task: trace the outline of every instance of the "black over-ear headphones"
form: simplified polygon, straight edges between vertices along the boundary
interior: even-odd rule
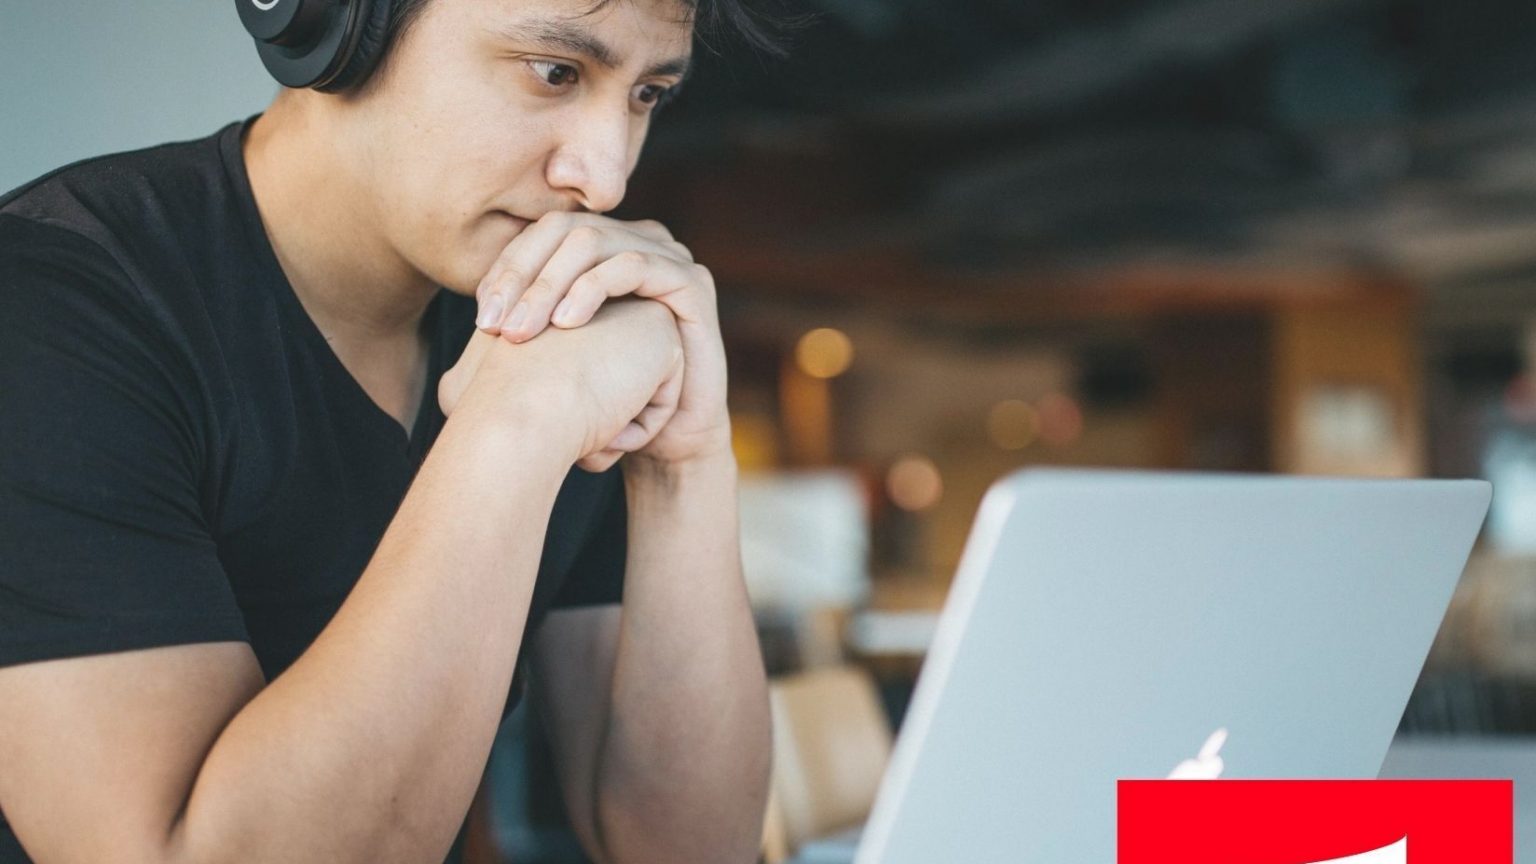
[[[330,93],[350,89],[365,80],[380,58],[393,0],[235,0],[242,23],[254,39],[265,68],[283,85],[296,88],[310,87]]]

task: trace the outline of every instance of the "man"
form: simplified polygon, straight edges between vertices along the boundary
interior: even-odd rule
[[[408,0],[381,14],[384,61],[338,92],[286,88],[263,114],[203,139],[76,163],[0,198],[0,851],[0,862],[437,862],[450,855],[501,719],[528,683],[549,727],[562,793],[581,843],[596,862],[744,862],[755,857],[770,758],[766,690],[740,570],[723,356],[710,274],[657,223],[613,220],[660,96],[686,75],[695,9],[657,0]]]

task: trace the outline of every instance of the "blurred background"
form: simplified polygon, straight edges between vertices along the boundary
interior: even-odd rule
[[[715,273],[732,376],[731,406],[742,477],[743,552],[775,694],[780,766],[768,856],[815,860],[812,838],[858,823],[867,807],[984,490],[1001,475],[1031,464],[1488,479],[1496,486],[1492,513],[1403,720],[1400,738],[1515,746],[1536,729],[1536,93],[1536,5],[1515,0],[791,0],[769,11],[813,15],[781,63],[724,45],[720,56],[700,48],[696,75],[657,121],[620,217],[661,219]],[[201,134],[261,109],[273,91],[228,4],[170,0],[117,5],[58,0],[47,4],[0,3],[0,102],[12,118],[0,154],[0,189],[78,157]],[[563,830],[535,720],[520,710],[497,745],[489,823],[498,853],[522,861],[580,860]],[[818,765],[808,756],[823,725],[843,724],[848,738]]]
[[[853,758],[815,776],[822,709],[833,698],[866,719],[852,667],[869,679],[895,729],[984,489],[1003,473],[1032,464],[1490,479],[1497,488],[1490,518],[1405,715],[1390,767],[1402,772],[1509,776],[1531,762],[1519,737],[1536,730],[1536,391],[1536,7],[1519,1],[1342,0],[803,0],[786,8],[817,15],[783,65],[712,58],[658,125],[628,206],[665,220],[717,274],[730,359],[743,492],[747,576],[762,607],[766,654],[777,683],[781,813],[789,846],[860,816],[861,764]],[[877,724],[865,721],[871,754],[880,753]]]

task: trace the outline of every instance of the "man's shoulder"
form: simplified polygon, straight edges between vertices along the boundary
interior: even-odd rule
[[[23,218],[0,210],[0,298],[7,306],[38,301],[61,285],[68,285],[77,293],[91,293],[99,297],[110,295],[126,296],[132,292],[131,281],[113,255],[92,237],[61,220]]]
[[[245,233],[247,203],[240,185],[243,177],[232,172],[227,163],[231,147],[238,156],[238,120],[205,137],[90,158],[56,169],[0,197],[0,291],[8,305],[43,302],[58,308],[64,300],[91,304],[115,314],[145,316],[155,329],[173,333],[195,331],[206,318],[212,296],[249,276],[251,254]]]
[[[156,244],[145,239],[172,243],[207,217],[209,208],[229,196],[229,185],[220,151],[221,141],[235,123],[206,136],[87,158],[52,170],[0,196],[0,217],[9,217],[0,231],[0,247],[17,245],[4,242],[26,222],[50,226],[57,231],[33,232],[62,239],[68,234],[78,235],[114,255],[136,248],[144,252]]]

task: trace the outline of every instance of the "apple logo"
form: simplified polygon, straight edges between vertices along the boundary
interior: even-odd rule
[[[1224,769],[1224,762],[1219,753],[1229,735],[1227,729],[1223,727],[1217,729],[1208,737],[1195,758],[1181,761],[1167,777],[1171,780],[1213,780],[1219,778]],[[1408,837],[1404,837],[1386,846],[1345,857],[1314,862],[1310,864],[1407,864],[1407,845]]]
[[[1212,732],[1201,748],[1196,758],[1185,760],[1179,763],[1167,777],[1171,780],[1213,780],[1219,778],[1224,769],[1224,762],[1219,753],[1228,736],[1227,728],[1223,727]]]

